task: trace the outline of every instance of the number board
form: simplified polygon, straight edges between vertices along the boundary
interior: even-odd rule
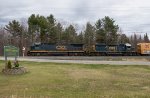
[[[17,47],[13,46],[4,46],[4,55],[8,57],[9,56],[18,56],[19,54],[19,49]]]

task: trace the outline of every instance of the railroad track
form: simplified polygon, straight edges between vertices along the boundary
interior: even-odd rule
[[[141,61],[145,60],[150,61],[150,56],[34,56],[30,57],[32,56],[28,57],[29,56],[23,58],[39,59],[54,60],[88,60],[103,61],[120,61],[133,60],[137,61],[137,60]]]
[[[150,66],[150,57],[145,57],[147,56],[141,57],[127,57],[129,56],[121,57],[122,56],[118,57],[119,56],[115,57],[117,56],[113,57],[112,56],[110,57],[104,57],[106,56],[100,57],[83,57],[85,56],[81,57],[81,56],[78,57],[74,56],[76,57],[70,56],[72,57],[64,56],[66,57],[61,56],[57,57],[59,56],[55,57],[57,56],[49,57],[39,57],[33,56],[35,57],[19,57],[18,60],[21,61],[26,61],[41,62],[46,62],[61,63],[69,63],[84,64],[102,64],[117,65],[146,65]],[[0,60],[5,60],[4,57],[0,57]],[[11,58],[7,58],[10,60],[14,60],[14,58],[10,57]]]

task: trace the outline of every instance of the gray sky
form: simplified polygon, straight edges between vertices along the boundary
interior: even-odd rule
[[[100,18],[103,18],[104,16],[108,16],[112,17],[121,28],[124,33],[129,34],[133,33],[134,32],[142,32],[146,33],[147,32],[150,36],[150,1],[148,0],[8,0],[0,0],[0,25],[2,25],[7,24],[10,20],[14,19],[18,19],[19,20],[23,18],[27,18],[32,14],[38,14],[42,15],[47,16],[50,14],[54,15],[56,19],[65,21],[76,24],[82,25],[86,23],[87,21],[94,22]]]

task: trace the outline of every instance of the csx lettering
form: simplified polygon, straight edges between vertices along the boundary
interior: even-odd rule
[[[56,49],[66,49],[66,47],[64,46],[56,46]]]

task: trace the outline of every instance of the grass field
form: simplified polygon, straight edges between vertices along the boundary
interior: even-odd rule
[[[21,75],[12,76],[8,75],[4,75],[0,72],[0,98],[150,98],[150,66],[130,66],[108,65],[95,65],[73,64],[66,64],[46,63],[24,62],[20,63],[30,71],[27,74]],[[0,60],[0,69],[1,71],[4,66],[4,62]]]

